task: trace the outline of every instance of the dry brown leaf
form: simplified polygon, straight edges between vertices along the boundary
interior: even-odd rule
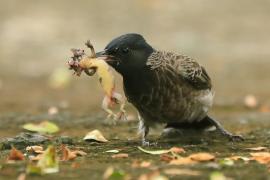
[[[174,159],[176,158],[172,156],[167,154],[162,154],[160,157],[161,160],[167,162],[169,162],[173,160]]]
[[[26,173],[22,173],[18,175],[20,176],[17,177],[17,180],[25,180],[26,178]]]
[[[192,160],[197,161],[210,161],[215,159],[215,156],[211,154],[207,153],[194,153],[196,154],[192,154],[188,157]]]
[[[254,153],[250,153],[251,157],[252,156],[251,160],[256,160],[258,162],[262,164],[268,164],[270,161],[270,153],[268,152],[258,152]]]
[[[120,154],[115,154],[110,157],[114,158],[127,158],[130,156],[128,154],[124,153],[118,153]]]
[[[261,147],[263,146],[259,147],[247,148],[245,148],[245,149],[253,151],[260,151],[267,150],[267,147]]]
[[[107,138],[106,140],[105,138],[99,130],[94,130],[86,134],[86,137],[85,135],[84,140],[93,140],[99,142],[108,142]]]
[[[62,161],[66,161],[75,159],[77,156],[78,155],[74,152],[73,152],[68,148],[64,145],[61,145],[62,156],[61,159]]]
[[[201,172],[188,169],[180,169],[176,168],[173,168],[169,169],[165,169],[164,172],[165,174],[170,175],[184,175],[197,176],[201,174]]]
[[[182,148],[176,147],[172,147],[170,150],[171,152],[176,153],[183,153],[186,151]]]
[[[42,146],[27,146],[26,149],[26,151],[31,152],[37,153],[40,154],[44,153],[44,150]]]
[[[171,160],[169,164],[174,165],[186,165],[193,164],[197,163],[197,162],[188,157],[184,157],[183,159],[182,157],[177,159]]]
[[[135,160],[135,162],[134,160],[131,166],[133,168],[146,168],[151,166],[151,162],[149,161],[144,161],[140,162],[139,160]]]
[[[78,156],[83,156],[87,155],[87,153],[83,151],[79,150],[74,150],[76,151],[72,151]]]
[[[142,168],[146,168],[151,166],[151,162],[147,161],[143,161],[142,163],[141,161],[140,167]]]
[[[8,161],[12,160],[11,161],[13,160],[16,161],[20,161],[25,159],[25,158],[22,152],[15,148],[16,147],[11,147],[13,148],[11,149],[9,155],[7,159]]]

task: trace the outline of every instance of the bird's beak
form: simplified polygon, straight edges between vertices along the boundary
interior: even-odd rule
[[[106,49],[102,51],[96,53],[96,57],[99,57],[97,58],[107,56],[107,52]]]
[[[111,64],[114,60],[115,62],[114,57],[115,56],[110,55],[106,49],[102,51],[96,53],[96,57],[101,59],[105,61],[109,64]]]

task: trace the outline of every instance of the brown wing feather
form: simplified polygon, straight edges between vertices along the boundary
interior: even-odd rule
[[[211,80],[205,69],[201,66],[193,59],[185,55],[178,54],[171,52],[159,51],[155,51],[157,52],[152,53],[150,57],[148,58],[147,65],[152,69],[161,68],[165,70],[166,71],[172,71],[177,74],[179,75],[196,89],[202,90],[205,89],[211,89],[212,87]]]

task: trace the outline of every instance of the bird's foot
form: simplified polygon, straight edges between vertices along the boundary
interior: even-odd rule
[[[229,138],[229,140],[235,142],[244,141],[244,139],[242,135],[235,135],[228,132],[225,132],[222,134]]]
[[[142,140],[142,146],[149,146],[147,147],[152,146],[157,146],[157,142],[150,142],[146,140]]]
[[[108,124],[115,125],[117,124],[117,115],[116,114],[112,112],[108,112],[108,114],[106,118],[106,122],[108,122]]]

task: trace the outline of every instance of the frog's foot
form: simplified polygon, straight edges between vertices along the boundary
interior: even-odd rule
[[[105,96],[102,103],[102,109],[108,114],[106,120],[107,121],[109,120],[113,122],[113,124],[116,124],[117,116],[109,107],[109,106],[111,102],[109,97],[107,96]]]

